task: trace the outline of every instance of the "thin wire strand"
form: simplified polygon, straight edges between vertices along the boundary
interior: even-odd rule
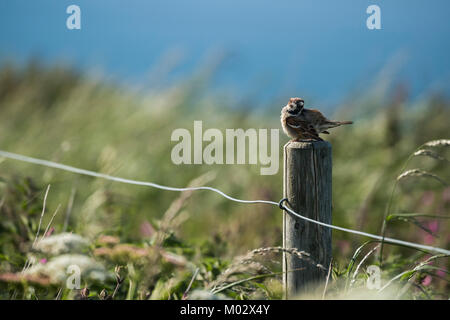
[[[228,195],[216,188],[204,186],[198,187],[185,187],[181,188],[165,186],[150,182],[122,178],[92,171],[78,168],[46,160],[39,159],[21,155],[1,150],[0,151],[0,157],[2,157],[16,160],[35,164],[58,169],[71,172],[94,177],[102,178],[108,180],[135,185],[146,186],[168,191],[178,191],[176,192],[186,191],[207,190],[215,192],[232,201],[249,204],[254,203],[263,203],[275,205],[279,205],[277,202],[262,200],[244,200],[235,198]]]
[[[175,191],[179,192],[184,191],[209,190],[214,192],[229,200],[240,203],[251,204],[256,204],[258,203],[274,205],[283,209],[296,217],[315,224],[341,231],[371,238],[393,244],[397,244],[418,249],[450,255],[450,250],[410,242],[386,237],[380,236],[360,231],[328,224],[303,216],[282,204],[285,199],[277,202],[266,200],[248,200],[238,199],[228,195],[220,190],[212,187],[203,186],[199,187],[185,187],[181,188],[165,186],[151,182],[128,179],[118,177],[78,168],[46,160],[34,158],[1,150],[0,151],[0,157],[8,158],[29,163],[45,166],[70,172],[109,180],[133,185],[146,186],[168,191]]]
[[[443,254],[450,255],[450,250],[448,250],[436,247],[418,244],[401,240],[393,239],[395,238],[384,237],[364,232],[328,224],[315,220],[302,216],[291,209],[285,206],[283,206],[286,211],[297,217],[305,220],[311,222],[315,223],[319,225],[346,232],[368,237],[371,238],[386,242],[386,243],[397,244],[409,247],[417,248],[418,249],[441,253]]]

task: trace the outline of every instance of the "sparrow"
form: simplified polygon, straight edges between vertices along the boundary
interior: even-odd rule
[[[320,133],[329,134],[327,130],[341,125],[352,124],[352,121],[336,121],[328,120],[320,111],[313,109],[308,109],[304,108],[304,100],[300,98],[291,98],[286,106],[281,110],[281,122],[284,132],[295,141],[306,140],[324,141],[319,136]]]

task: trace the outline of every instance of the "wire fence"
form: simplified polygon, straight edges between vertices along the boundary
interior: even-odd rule
[[[403,246],[442,254],[450,255],[450,250],[391,238],[333,225],[325,223],[303,216],[284,205],[286,198],[278,202],[267,200],[250,200],[238,199],[231,196],[216,188],[206,186],[194,187],[184,187],[180,188],[167,186],[147,181],[141,181],[123,178],[78,168],[71,166],[51,161],[35,158],[0,150],[0,157],[6,158],[29,163],[57,169],[83,175],[104,179],[112,181],[134,185],[151,187],[167,191],[177,191],[175,192],[206,190],[214,192],[231,201],[246,204],[267,204],[276,206],[288,212],[297,218],[329,228],[378,240],[387,243],[395,244]]]

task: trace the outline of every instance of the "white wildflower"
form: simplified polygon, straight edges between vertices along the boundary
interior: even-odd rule
[[[72,273],[68,271],[70,266],[75,266],[79,268],[81,273],[81,281],[88,280],[101,282],[110,279],[114,276],[106,270],[103,265],[88,256],[77,254],[65,254],[53,258],[48,262],[44,264],[39,263],[34,265],[25,272],[25,274],[32,275],[43,275],[49,277],[54,282],[64,282]]]
[[[191,292],[193,293],[188,294],[188,300],[229,300],[231,299],[222,294],[213,294],[212,292],[205,290],[195,290]]]
[[[53,235],[43,239],[36,244],[35,249],[45,254],[54,255],[58,255],[66,253],[82,253],[89,245],[88,240],[84,239],[80,235],[69,233],[60,233],[62,234]]]

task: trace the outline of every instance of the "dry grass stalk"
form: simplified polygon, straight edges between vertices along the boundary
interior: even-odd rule
[[[32,248],[36,247],[35,246],[38,238],[43,218],[45,212],[46,202],[50,187],[50,185],[48,185],[45,193],[43,203],[43,207],[39,222],[37,231],[34,242],[33,241]]]
[[[264,257],[270,254],[286,253],[291,254],[313,265],[326,271],[329,270],[320,264],[315,263],[310,257],[309,253],[292,248],[274,247],[263,247],[249,251],[246,255],[236,257],[231,265],[214,281],[207,286],[209,287],[216,288],[224,283],[232,281],[231,276],[241,273],[247,273],[251,271],[261,274],[262,273],[272,273],[269,269],[256,260],[259,257]]]
[[[436,153],[430,150],[424,149],[422,149],[417,151],[412,155],[417,156],[427,156],[431,158],[433,158],[437,160],[444,161],[448,161],[447,159]]]
[[[429,172],[423,170],[417,169],[412,169],[404,172],[397,177],[397,181],[399,181],[407,177],[427,177],[432,178],[438,181],[444,185],[447,186],[448,184],[438,176]]]
[[[57,208],[51,218],[40,240],[40,241],[46,237],[47,235],[48,237],[48,232],[53,221],[60,208],[61,204],[59,204]]]
[[[183,294],[182,299],[182,300],[186,300],[188,296],[188,292],[189,292],[192,285],[197,276],[200,269],[198,268],[196,268],[196,269],[187,288]]]
[[[328,286],[329,280],[331,276],[332,270],[332,261],[333,263],[332,259],[331,259],[328,270],[328,272],[322,295],[322,300],[325,300],[325,298]]]
[[[300,251],[295,248],[272,247],[264,247],[266,248],[261,248],[255,249],[249,252],[245,257],[248,259],[252,259],[257,256],[262,256],[266,255],[270,253],[287,253],[296,256],[301,259],[308,262],[314,266],[315,266],[324,270],[327,271],[328,269],[321,265],[316,263],[310,258],[310,254],[304,251]]]
[[[50,183],[47,187],[44,197],[43,204],[43,206],[39,222],[37,231],[31,248],[34,249],[36,245],[39,235],[42,222],[45,212],[47,198],[49,191],[50,187]],[[27,259],[23,268],[22,269],[21,273],[24,274],[25,271],[30,268],[33,263],[30,259]]]
[[[381,245],[377,245],[373,248],[363,257],[355,270],[354,275],[353,273],[352,279],[350,285],[352,286],[356,281],[356,277],[359,271],[359,270],[363,264],[373,252],[375,252],[380,246]]]
[[[424,146],[434,147],[445,146],[450,146],[450,140],[448,139],[439,139],[441,140],[436,140],[430,141],[424,144]]]
[[[174,220],[177,215],[184,205],[187,200],[191,197],[194,192],[195,191],[190,190],[186,191],[183,191],[178,198],[173,201],[170,206],[166,211],[163,216],[160,223],[160,229],[157,235],[155,244],[159,245],[162,243],[167,235],[167,231],[172,228],[177,227],[174,224]],[[191,181],[188,185],[188,187],[198,187],[207,184],[215,178],[215,173],[211,172],[208,172]]]

